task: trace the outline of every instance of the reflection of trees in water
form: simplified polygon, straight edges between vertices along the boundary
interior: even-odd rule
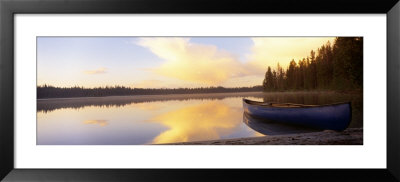
[[[78,110],[87,107],[93,106],[101,108],[122,107],[130,104],[143,103],[147,103],[165,101],[182,101],[199,100],[203,101],[204,100],[221,100],[225,98],[233,98],[244,97],[242,96],[236,96],[214,95],[208,95],[206,96],[202,95],[196,96],[192,96],[182,95],[185,97],[178,97],[180,98],[172,97],[167,97],[163,98],[158,96],[153,98],[149,97],[143,98],[133,96],[131,97],[123,97],[117,98],[119,97],[109,98],[92,98],[72,99],[68,99],[62,100],[58,99],[52,100],[38,100],[37,105],[37,112],[42,112],[47,113],[58,109],[69,108],[77,109]]]

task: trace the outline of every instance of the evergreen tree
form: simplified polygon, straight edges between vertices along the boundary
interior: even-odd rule
[[[296,66],[297,66],[295,61],[292,58],[292,61],[291,61],[287,70],[287,84],[289,89],[296,89]]]
[[[270,91],[274,89],[274,77],[272,72],[270,66],[268,66],[267,71],[265,75],[265,77],[263,82],[263,86],[265,91]]]
[[[333,49],[333,67],[334,83],[335,87],[342,89],[356,88],[360,88],[362,85],[363,53],[363,42],[362,38],[356,37],[337,37]]]

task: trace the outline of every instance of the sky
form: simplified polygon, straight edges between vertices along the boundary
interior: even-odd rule
[[[275,69],[278,62],[283,68],[287,68],[289,62],[293,59],[297,61],[310,55],[311,50],[315,51],[328,41],[333,44],[335,37],[37,37],[37,85],[49,85],[60,87],[82,86],[88,88],[120,85],[133,88],[179,88],[216,86],[231,87],[244,87],[261,85],[268,66]]]

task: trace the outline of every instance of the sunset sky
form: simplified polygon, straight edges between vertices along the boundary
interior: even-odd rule
[[[261,85],[267,66],[276,67],[278,61],[284,69],[292,59],[298,60],[309,56],[311,50],[316,50],[328,41],[334,43],[334,37],[37,37],[37,85],[45,84],[60,87],[80,86],[87,87],[112,86],[119,85],[128,87],[147,88],[207,87],[212,86],[237,87]]]

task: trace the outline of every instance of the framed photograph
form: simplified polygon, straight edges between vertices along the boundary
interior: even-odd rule
[[[218,181],[227,177],[253,179],[265,176],[274,181],[368,180],[399,181],[399,106],[399,5],[397,1],[378,2],[370,1],[335,1],[322,4],[316,1],[295,2],[275,1],[250,1],[245,3],[224,1],[145,1],[55,1],[0,1],[1,25],[1,133],[1,179],[8,181],[32,180],[113,181],[142,181],[165,180],[181,181],[190,178],[209,180],[207,176],[216,176]]]

